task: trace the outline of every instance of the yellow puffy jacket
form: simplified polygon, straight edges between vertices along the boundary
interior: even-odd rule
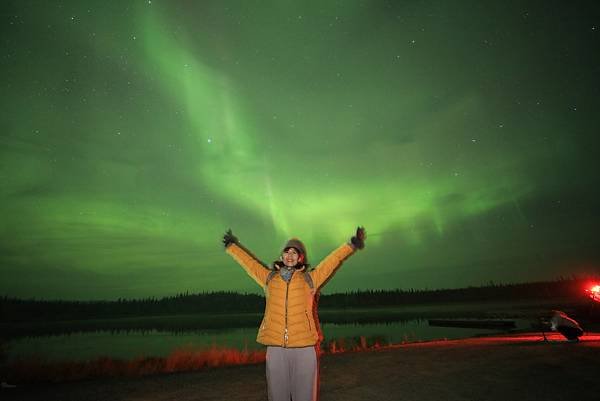
[[[257,337],[257,342],[266,345],[286,347],[303,347],[316,345],[322,340],[322,336],[316,315],[315,296],[319,290],[332,276],[345,259],[354,253],[355,248],[349,244],[343,244],[329,255],[313,270],[309,272],[294,272],[290,281],[286,283],[279,274],[272,275],[271,279],[267,282],[271,270],[268,269],[242,247],[234,243],[225,249],[265,291],[266,301],[265,313]],[[310,287],[304,274],[309,274],[314,288]]]

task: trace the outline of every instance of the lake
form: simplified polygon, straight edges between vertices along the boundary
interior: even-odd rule
[[[88,332],[78,332],[67,334],[15,338],[4,344],[8,360],[37,358],[36,359],[57,361],[74,360],[88,360],[100,357],[109,357],[119,359],[131,359],[137,357],[157,356],[162,357],[169,355],[174,350],[183,348],[204,349],[211,347],[245,349],[260,349],[264,347],[255,342],[257,327],[240,327],[234,328],[178,331],[152,329],[146,330],[100,330]],[[322,328],[326,343],[333,340],[350,343],[363,335],[369,344],[376,342],[383,345],[412,341],[424,341],[443,338],[456,339],[503,332],[498,330],[465,328],[437,327],[429,326],[427,319],[413,319],[409,320],[359,324],[360,323],[323,323]],[[526,319],[511,319],[517,323],[517,328],[529,328],[530,321]]]

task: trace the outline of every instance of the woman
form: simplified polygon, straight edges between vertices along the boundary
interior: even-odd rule
[[[252,253],[242,246],[229,229],[223,239],[226,250],[265,291],[266,303],[264,315],[256,341],[267,346],[266,367],[269,401],[278,401],[306,401],[317,400],[318,378],[317,348],[323,339],[316,310],[317,304],[316,299],[321,288],[333,275],[342,262],[358,249],[364,249],[366,234],[364,227],[358,227],[356,233],[348,243],[344,243],[325,258],[314,270],[310,270],[304,244],[297,238],[290,239],[284,246],[279,260],[274,262],[271,270],[262,264]]]

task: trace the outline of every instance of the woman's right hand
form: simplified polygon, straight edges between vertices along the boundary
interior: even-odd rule
[[[227,229],[229,230],[224,234],[223,239],[223,243],[226,249],[229,245],[230,245],[234,243],[237,244],[239,244],[238,238],[234,236],[231,229]]]

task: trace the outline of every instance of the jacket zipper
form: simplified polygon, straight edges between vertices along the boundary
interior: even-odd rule
[[[284,340],[284,347],[287,347],[288,339],[288,300],[289,286],[289,282],[290,281],[286,282],[286,287],[285,308],[285,321]],[[290,280],[291,282],[291,277]]]

